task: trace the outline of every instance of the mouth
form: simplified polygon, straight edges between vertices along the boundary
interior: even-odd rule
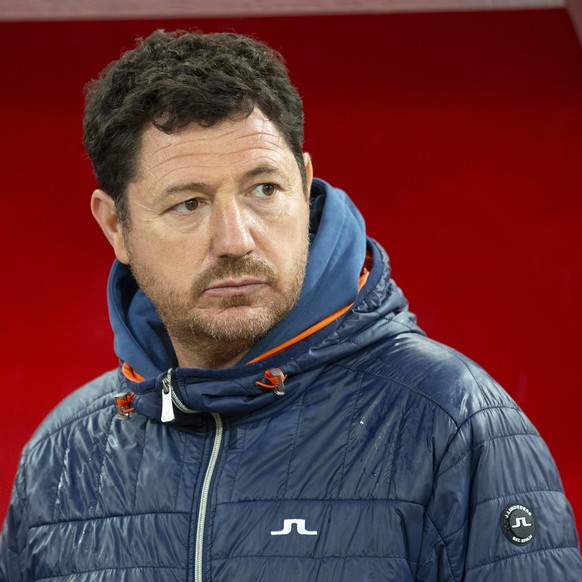
[[[203,294],[207,296],[216,297],[224,297],[243,296],[252,294],[266,286],[267,284],[264,280],[252,277],[244,277],[240,278],[234,278],[222,280],[223,281],[214,282],[204,290]]]

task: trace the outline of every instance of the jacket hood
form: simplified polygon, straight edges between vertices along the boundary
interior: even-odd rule
[[[310,248],[303,288],[297,304],[286,318],[257,343],[241,362],[246,363],[304,331],[322,319],[354,301],[358,292],[359,277],[366,254],[365,226],[362,216],[345,193],[320,180],[314,179],[311,192]],[[135,371],[145,378],[154,377],[167,370],[177,366],[176,356],[170,339],[151,301],[138,286],[127,266],[115,260],[109,280],[108,293],[110,317],[115,336],[114,349],[121,361],[129,363]]]
[[[286,368],[284,373],[305,372],[324,358],[340,358],[354,348],[353,342],[342,343],[337,333],[349,318],[351,333],[362,332],[377,320],[380,312],[391,317],[392,333],[415,328],[415,317],[407,311],[407,303],[401,292],[391,280],[388,258],[376,242],[366,238],[363,218],[346,194],[322,181],[314,179],[311,192],[310,246],[304,285],[299,300],[290,314],[253,347],[237,366],[228,369],[210,370],[179,368],[170,339],[150,300],[139,288],[127,266],[115,260],[108,283],[108,297],[111,323],[114,331],[114,349],[122,363],[127,363],[146,380],[139,382],[124,381],[135,395],[134,404],[137,411],[160,419],[162,382],[170,368],[175,392],[187,408],[224,414],[244,414],[273,402],[273,390],[266,390],[256,384],[266,370],[278,366]],[[263,361],[249,363],[258,356],[287,341],[343,308],[352,305],[351,310],[298,343]],[[373,265],[366,284],[359,290],[360,276],[367,254]],[[373,341],[374,332],[367,341]]]

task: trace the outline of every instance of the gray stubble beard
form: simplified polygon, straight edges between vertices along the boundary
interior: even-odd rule
[[[191,309],[192,301],[197,299],[212,282],[227,278],[245,275],[256,276],[263,279],[270,285],[276,286],[280,278],[274,268],[261,259],[245,257],[237,258],[225,257],[199,275],[193,283],[187,302],[177,297],[177,293],[162,289],[160,283],[153,278],[147,267],[135,263],[129,246],[130,265],[133,275],[141,289],[152,301],[177,351],[203,355],[218,367],[218,362],[231,359],[237,355],[243,356],[255,344],[288,315],[298,301],[304,282],[308,253],[308,236],[305,245],[295,264],[295,272],[288,289],[275,296],[272,305],[254,308],[251,316],[235,313],[225,322],[223,317],[205,318],[200,308]],[[229,311],[250,303],[246,296],[234,296],[221,299],[226,318]]]

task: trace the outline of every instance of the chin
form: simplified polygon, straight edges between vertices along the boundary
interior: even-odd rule
[[[191,318],[188,326],[190,333],[199,336],[211,337],[217,341],[251,342],[251,345],[266,334],[287,315],[289,310],[282,311],[280,306],[264,306],[258,307],[246,305],[235,305],[216,310],[210,310],[202,316],[196,314]]]

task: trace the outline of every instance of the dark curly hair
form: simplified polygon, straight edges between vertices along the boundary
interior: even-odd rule
[[[231,33],[194,33],[183,31],[167,32],[158,29],[145,39],[138,39],[137,46],[106,67],[97,79],[87,84],[84,123],[84,143],[100,187],[113,198],[121,222],[127,223],[126,187],[135,176],[135,167],[144,129],[150,123],[165,133],[177,132],[193,122],[209,128],[228,118],[245,118],[256,107],[275,124],[296,159],[305,188],[306,178],[302,155],[303,143],[303,108],[298,92],[291,82],[282,56],[267,45],[245,36]]]

